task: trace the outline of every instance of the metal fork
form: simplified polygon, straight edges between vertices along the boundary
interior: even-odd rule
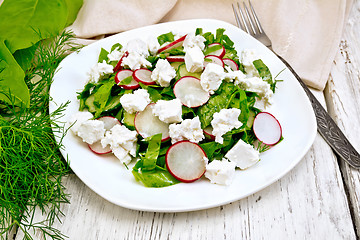
[[[266,34],[263,29],[253,7],[250,0],[248,2],[249,8],[244,1],[241,8],[240,2],[237,2],[237,8],[233,3],[232,6],[238,27],[240,28],[258,40],[271,50],[286,66],[293,74],[303,88],[309,98],[315,113],[318,131],[337,154],[350,165],[355,168],[360,168],[360,155],[354,148],[346,137],[330,116],[322,106],[299,76],[289,64],[283,58],[273,51],[271,41]]]

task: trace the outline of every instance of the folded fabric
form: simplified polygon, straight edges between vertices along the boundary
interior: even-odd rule
[[[321,90],[325,87],[333,60],[337,51],[346,17],[353,0],[316,0],[312,1],[304,0],[251,0],[264,29],[272,41],[274,50],[291,64],[307,85]],[[235,1],[225,0],[118,0],[84,0],[84,4],[71,28],[78,38],[93,38],[100,35],[112,34],[155,23],[187,19],[206,18],[211,18],[225,21],[236,25],[231,5]]]

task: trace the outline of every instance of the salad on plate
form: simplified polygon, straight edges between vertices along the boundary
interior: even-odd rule
[[[135,179],[147,187],[164,187],[183,182],[193,182],[203,177],[215,184],[230,185],[236,171],[247,169],[259,162],[262,152],[279,143],[282,139],[282,131],[280,123],[269,111],[278,80],[274,79],[268,67],[252,49],[245,49],[238,53],[232,40],[225,34],[225,30],[219,27],[214,34],[199,28],[195,31],[183,34],[168,32],[144,41],[139,39],[132,39],[125,43],[117,43],[107,50],[102,47],[97,62],[90,70],[88,76],[89,80],[78,95],[79,103],[79,112],[73,115],[69,122],[72,132],[89,145],[90,150],[97,154],[113,154],[134,175]]]

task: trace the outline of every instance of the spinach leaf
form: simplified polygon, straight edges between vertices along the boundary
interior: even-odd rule
[[[144,157],[142,157],[140,158],[144,161],[143,162],[142,170],[151,170],[155,169],[156,164],[158,156],[159,156],[161,142],[162,134],[160,134],[162,133],[151,136],[145,140],[149,143],[148,146],[147,150]]]
[[[106,62],[108,61],[108,57],[106,56],[110,53],[108,51],[103,48],[102,47],[98,58],[98,62],[101,63],[104,61]]]
[[[273,81],[271,73],[269,69],[263,62],[261,59],[259,59],[254,61],[253,62],[253,63],[259,74],[261,78],[265,81],[270,84],[270,87],[273,92],[275,92],[276,82],[277,81]]]
[[[157,37],[157,39],[160,45],[161,45],[165,43],[169,42],[169,43],[174,41],[174,34],[172,32],[168,32],[168,33],[163,34]]]
[[[94,115],[95,118],[99,117],[104,110],[107,102],[111,94],[111,90],[114,84],[114,82],[112,81],[108,81],[103,83],[94,94],[94,103],[96,107],[97,105],[96,111]]]
[[[136,180],[141,182],[147,187],[159,188],[169,186],[176,184],[180,182],[176,179],[165,169],[161,168],[157,168],[151,171],[142,171],[140,167],[142,163],[140,159],[132,171],[132,172]]]
[[[0,90],[1,88],[0,95],[0,101],[7,102],[11,104],[29,106],[30,102],[30,96],[29,91],[26,84],[24,80],[25,74],[24,72],[15,60],[9,50],[4,43],[0,41]]]

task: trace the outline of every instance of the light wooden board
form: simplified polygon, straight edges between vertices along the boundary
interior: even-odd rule
[[[337,123],[352,143],[355,148],[360,152],[360,76],[360,0],[355,2],[346,25],[339,51],[334,62],[333,68],[331,72],[331,77],[326,88],[325,92],[329,110]],[[357,230],[357,236],[360,236],[360,172],[348,166],[348,164],[341,164],[341,168],[350,200],[351,208],[355,226]]]
[[[224,206],[207,210],[184,213],[155,213],[130,210],[111,204],[94,193],[87,187],[74,175],[67,178],[64,183],[71,196],[71,204],[63,205],[63,211],[66,216],[62,218],[63,224],[56,223],[54,227],[60,230],[71,239],[197,239],[336,239],[356,239],[341,176],[336,159],[329,147],[322,138],[318,135],[313,146],[301,162],[294,169],[281,179],[267,188],[249,197]],[[35,239],[41,239],[39,233],[35,233]],[[38,212],[36,217],[39,221],[42,215]],[[21,239],[23,234],[19,233],[16,239]],[[320,98],[322,93],[317,94]]]

